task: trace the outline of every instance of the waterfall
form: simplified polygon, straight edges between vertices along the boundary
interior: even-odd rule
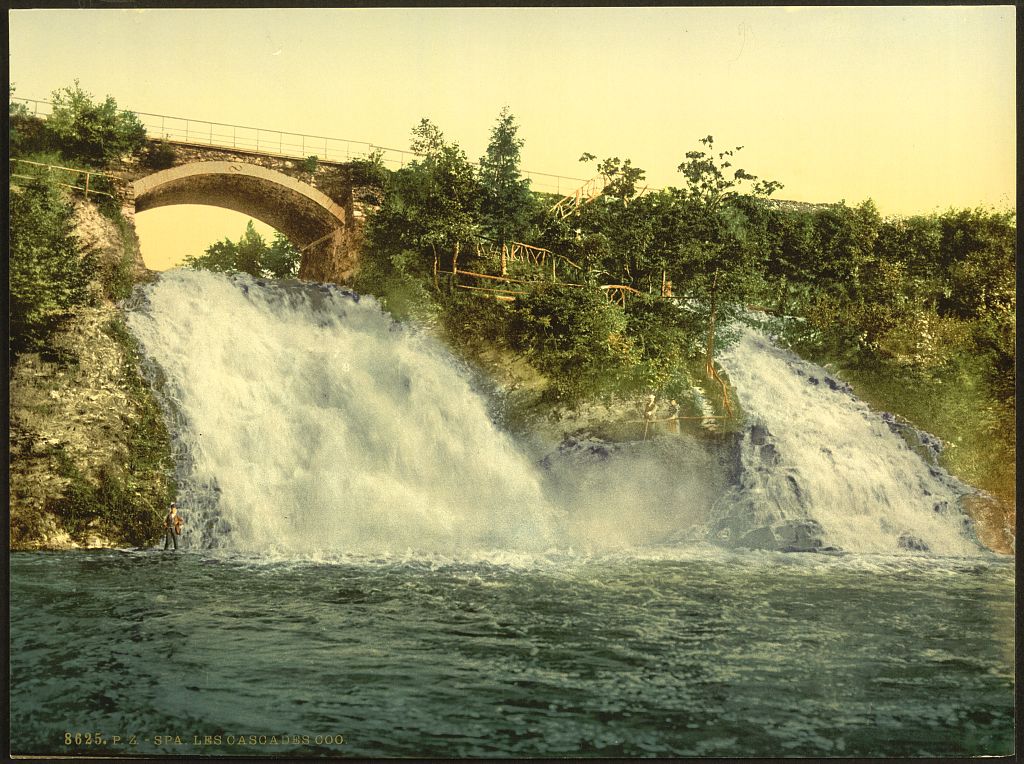
[[[890,426],[891,418],[873,411],[853,395],[849,387],[826,370],[776,346],[759,330],[743,327],[738,342],[721,358],[749,420],[739,446],[739,482],[716,505],[710,528],[712,538],[731,545],[776,548],[836,548],[860,552],[930,551],[941,554],[977,554],[968,519],[959,508],[959,499],[971,489],[916,452]]]
[[[178,468],[179,500],[186,518],[186,545],[269,555],[543,553],[555,550],[596,551],[670,545],[682,538],[759,549],[840,549],[850,552],[976,554],[957,501],[967,488],[915,453],[884,421],[824,370],[774,346],[764,335],[749,329],[722,358],[749,421],[740,438],[663,434],[645,443],[565,442],[542,459],[530,457],[490,419],[485,398],[473,388],[469,373],[428,333],[397,325],[375,301],[336,286],[266,281],[190,270],[173,270],[138,290],[128,310],[128,325],[139,340],[171,422]]]
[[[336,287],[281,283],[177,269],[144,288],[127,322],[163,379],[163,393],[175,415],[181,502],[188,516],[188,542],[195,547],[224,546],[243,552],[300,554],[484,548],[542,550],[554,543],[560,514],[546,502],[535,468],[488,418],[484,402],[435,341],[397,326],[374,301]]]

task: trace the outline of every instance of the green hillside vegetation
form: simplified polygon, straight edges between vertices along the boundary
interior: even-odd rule
[[[496,120],[484,155],[476,164],[429,119],[412,129],[414,161],[396,172],[385,169],[379,155],[352,165],[359,197],[371,204],[355,288],[377,296],[395,316],[432,324],[463,356],[477,361],[496,351],[527,361],[541,379],[540,402],[555,414],[593,400],[636,400],[645,393],[681,401],[683,415],[706,413],[707,402],[724,414],[721,390],[704,369],[708,359],[730,343],[730,325],[753,308],[772,318],[779,340],[852,381],[859,396],[939,436],[947,445],[942,459],[956,475],[1001,497],[1012,512],[1015,480],[1015,214],[998,210],[955,210],[910,217],[882,217],[873,203],[804,205],[774,201],[782,184],[758,177],[741,166],[742,147],[722,149],[708,135],[680,157],[678,187],[646,189],[645,172],[628,159],[582,154],[580,161],[596,179],[578,203],[532,192],[520,169],[521,140],[514,117],[505,109]],[[11,350],[46,350],[49,334],[74,307],[90,300],[86,287],[97,265],[74,243],[65,191],[43,173],[11,194]],[[144,150],[137,121],[108,100],[96,104],[76,85],[54,94],[54,116],[42,122],[11,106],[11,154],[74,167],[101,169],[115,157]],[[196,266],[279,276],[294,275],[298,256],[280,236],[269,245],[248,229],[237,243],[225,238],[191,261]],[[530,245],[525,257],[501,256],[515,242]],[[123,293],[124,284],[108,275],[107,294]]]
[[[880,409],[892,411],[945,440],[944,464],[963,478],[1002,497],[1012,508],[1015,470],[1015,214],[978,208],[907,217],[882,217],[871,200],[858,205],[777,203],[771,198],[782,184],[760,179],[738,165],[741,147],[720,150],[709,135],[682,156],[679,187],[643,192],[645,172],[628,159],[580,157],[600,181],[600,193],[565,216],[547,195],[530,193],[519,169],[521,140],[513,117],[504,110],[493,127],[486,153],[476,165],[428,119],[413,128],[412,148],[421,158],[392,173],[377,165],[379,207],[369,216],[357,288],[378,295],[393,313],[433,323],[468,357],[481,357],[494,344],[525,356],[547,379],[546,401],[568,407],[587,400],[648,393],[689,403],[693,388],[720,404],[703,370],[713,316],[715,350],[728,346],[730,321],[752,307],[771,315],[781,342],[850,379],[861,396]],[[451,275],[453,271],[500,275],[499,246],[513,240],[546,249],[556,261],[557,278],[551,279],[550,264],[506,263],[505,282]],[[623,306],[605,298],[599,285],[632,286]],[[673,302],[662,298],[663,285],[670,285]]]
[[[102,454],[114,454],[96,470],[69,454],[65,443],[53,444],[26,425],[12,422],[12,443],[16,434],[22,444],[17,458],[12,444],[12,496],[11,545],[45,542],[54,529],[80,541],[96,526],[115,543],[143,544],[153,541],[160,532],[162,512],[175,493],[169,435],[152,391],[140,372],[140,350],[111,304],[128,296],[134,283],[135,235],[114,197],[90,195],[90,200],[112,225],[113,260],[84,245],[76,235],[76,211],[70,186],[82,186],[85,170],[101,170],[122,156],[142,152],[144,132],[133,114],[120,111],[111,97],[98,104],[76,84],[53,93],[53,114],[45,121],[33,119],[20,104],[10,104],[11,156],[39,164],[13,163],[9,211],[10,377],[13,381],[19,360],[30,355],[33,381],[12,389],[12,409],[23,404],[18,394],[32,400],[51,385],[46,403],[32,412],[37,421],[64,420],[77,433],[68,440],[89,438],[91,455],[102,462]],[[90,380],[98,400],[110,390],[123,392],[121,411],[63,410],[68,378]],[[62,490],[46,490],[45,511],[16,504],[16,491],[33,492],[39,464],[47,464]],[[78,336],[73,328],[101,316],[109,316],[98,342]],[[101,177],[91,176],[91,191],[113,193],[114,188]],[[38,165],[56,165],[72,169],[52,172]],[[47,524],[48,516],[56,519],[56,529]]]

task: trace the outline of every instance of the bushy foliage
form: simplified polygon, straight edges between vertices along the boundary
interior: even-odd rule
[[[369,218],[361,284],[381,293],[406,315],[436,315],[456,344],[500,344],[524,354],[549,380],[548,397],[560,403],[575,403],[589,396],[646,392],[681,399],[697,383],[712,323],[716,352],[730,343],[729,322],[752,305],[790,316],[788,338],[801,352],[874,382],[888,373],[945,401],[942,385],[968,379],[977,408],[986,412],[987,432],[1012,451],[1012,429],[1004,415],[1013,409],[1015,325],[1015,223],[1012,214],[974,210],[905,218],[883,218],[871,200],[858,205],[775,203],[770,198],[782,185],[733,166],[742,147],[719,151],[709,135],[679,164],[682,186],[645,192],[643,169],[614,156],[595,164],[604,188],[568,214],[550,214],[553,199],[534,195],[528,226],[525,184],[518,176],[519,140],[511,114],[501,113],[475,181],[462,153],[426,120],[415,131],[414,148],[428,157],[390,176],[380,210]],[[493,253],[476,260],[473,241],[510,239],[513,231],[560,256],[560,277],[583,286],[533,284],[551,277],[525,262],[507,264],[507,275],[534,285],[481,282],[478,286],[507,286],[526,291],[510,304],[455,289],[443,273],[435,286],[432,266],[496,273],[497,261]],[[607,302],[594,286],[620,283],[637,289],[623,307]],[[932,416],[916,422],[953,437],[952,418]],[[925,410],[884,395],[908,412]],[[1003,416],[1000,436],[988,425]],[[663,284],[676,300],[660,299]]]
[[[360,187],[368,187],[373,189],[382,190],[387,183],[390,173],[385,166],[383,158],[383,151],[377,150],[370,153],[367,157],[354,160],[350,163],[350,176],[353,186]]]
[[[438,127],[424,119],[413,131],[412,149],[422,157],[387,175],[382,204],[369,218],[365,230],[365,243],[359,283],[380,293],[386,282],[431,284],[435,262],[439,269],[450,271],[474,256],[476,236],[479,231],[479,190],[473,168],[457,145],[447,141]]]
[[[9,100],[9,156],[21,156],[47,150],[49,141],[45,133],[45,123],[31,114],[26,104]],[[9,95],[12,99],[16,89],[14,85],[9,85]]]
[[[49,174],[41,174],[26,186],[12,189],[10,199],[9,279],[11,347],[13,354],[42,348],[56,326],[75,306],[86,304],[90,299],[89,283],[96,269],[95,260],[82,252],[73,233],[73,208]]]
[[[631,295],[624,307],[628,337],[633,338],[640,359],[634,386],[640,390],[656,390],[677,396],[681,395],[679,372],[704,355],[708,316],[703,312],[682,310],[677,304],[651,295]]]
[[[177,153],[173,145],[165,140],[153,143],[146,148],[142,155],[142,164],[149,169],[156,170],[160,170],[167,169],[173,166],[177,158]]]
[[[108,95],[102,102],[94,101],[92,95],[82,89],[76,79],[74,85],[54,91],[52,95],[52,112],[45,124],[45,128],[54,145],[63,155],[97,167],[104,166],[125,155],[139,152],[145,144],[146,136],[145,129],[134,113],[119,110],[116,101]]]
[[[549,380],[549,398],[564,404],[575,404],[590,396],[605,395],[619,390],[629,382],[640,355],[627,333],[627,320],[621,309],[610,303],[599,292],[551,284],[543,284],[532,288],[510,308],[505,329],[512,348],[525,354]]]
[[[853,208],[838,203],[812,211],[788,212],[776,211],[761,221],[769,237],[780,243],[769,253],[764,272],[766,294],[775,294],[777,307],[810,318],[819,346],[862,365],[886,360],[926,374],[959,354],[972,354],[993,371],[992,383],[1006,394],[1011,390],[1015,332],[1015,223],[1012,213],[977,210],[949,211],[940,215],[882,219],[870,201]]]
[[[140,257],[138,250],[138,242],[132,225],[119,213],[113,222],[117,228],[121,247],[121,256],[100,266],[99,278],[107,298],[116,301],[127,299],[131,295],[135,282],[136,259]]]
[[[280,278],[294,277],[298,272],[301,261],[301,254],[282,233],[276,232],[269,246],[250,220],[237,243],[227,237],[207,247],[203,255],[186,257],[184,264],[188,267],[219,272],[243,272],[257,277]]]
[[[780,243],[768,260],[765,275],[765,294],[778,296],[777,307],[807,320],[791,324],[786,336],[799,352],[816,360],[837,364],[846,376],[860,385],[858,391],[880,407],[896,411],[949,443],[945,456],[947,465],[965,479],[1013,501],[1015,378],[1015,219],[1013,213],[981,210],[951,210],[941,214],[882,219],[870,202],[853,208],[839,204],[812,210],[774,212],[766,218],[768,235]]]
[[[705,307],[720,301],[719,316],[735,309],[736,296],[752,289],[756,245],[743,239],[742,217],[720,198],[711,213],[698,192],[675,189],[643,195],[644,171],[627,159],[607,158],[596,165],[605,185],[598,196],[568,216],[550,214],[520,176],[519,153],[522,145],[513,116],[503,109],[477,172],[435,125],[424,119],[413,131],[412,149],[424,157],[389,175],[381,206],[368,219],[362,264],[356,287],[379,294],[388,308],[406,315],[451,314],[445,326],[461,325],[460,337],[489,337],[527,355],[548,378],[550,396],[562,402],[578,402],[586,396],[654,389],[679,383],[671,369],[683,358],[692,359],[706,334],[709,309],[684,311],[675,305],[645,298],[634,300],[625,312],[595,288],[602,284],[622,284],[659,295],[664,281],[675,281],[676,293]],[[534,285],[512,305],[493,305],[503,331],[495,336],[493,328],[468,329],[480,312],[468,309],[465,297],[447,295],[451,270],[495,272],[498,264],[492,248],[522,237],[553,252],[559,275],[577,286]],[[530,282],[550,280],[551,262],[542,267],[522,262],[506,262],[506,272],[512,278]],[[744,173],[723,186],[729,189],[757,179]],[[434,267],[442,272],[435,282]]]

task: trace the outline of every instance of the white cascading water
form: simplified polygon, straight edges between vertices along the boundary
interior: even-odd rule
[[[822,368],[776,346],[759,330],[742,328],[739,340],[721,358],[752,426],[747,429],[741,448],[743,487],[730,498],[743,494],[768,521],[808,518],[822,527],[826,544],[850,551],[892,553],[904,548],[925,548],[937,554],[970,555],[981,551],[965,530],[965,517],[958,507],[959,497],[970,489],[938,468],[928,465],[883,419]]]
[[[250,279],[177,269],[144,290],[143,304],[129,313],[129,325],[165,379],[164,388],[182,422],[175,428],[189,468],[180,496],[191,511],[191,544],[216,547],[228,536],[231,549],[244,552],[299,554],[417,550],[446,552],[471,548],[543,550],[554,544],[559,513],[546,503],[535,469],[489,419],[483,401],[433,341],[402,330],[370,299],[358,300],[339,289],[258,285]]]
[[[781,521],[810,521],[825,534],[823,544],[854,552],[900,553],[919,548],[942,554],[973,554],[978,548],[962,531],[955,481],[930,467],[857,398],[809,380],[824,371],[778,348],[752,329],[722,358],[752,424],[739,446],[740,474],[732,489],[720,453],[691,438],[661,437],[647,443],[627,444],[595,460],[556,457],[540,465],[525,456],[489,418],[485,401],[438,342],[397,326],[375,301],[332,286],[257,281],[199,271],[174,270],[139,291],[127,322],[153,364],[172,416],[179,469],[179,498],[188,519],[187,538],[192,546],[271,555],[381,554],[624,549],[668,543],[675,537],[702,538],[716,514],[746,531]],[[786,544],[757,542],[747,546],[776,549]]]

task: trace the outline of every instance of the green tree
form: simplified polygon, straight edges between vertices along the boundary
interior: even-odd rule
[[[461,148],[455,143],[446,141],[441,130],[426,118],[413,131],[412,151],[424,155],[423,159],[413,162],[410,168],[417,181],[410,185],[415,192],[412,200],[417,206],[418,222],[421,227],[420,244],[428,246],[437,255],[451,253],[454,264],[462,245],[471,242],[479,231],[479,189],[474,171]]]
[[[945,284],[937,305],[940,315],[964,319],[970,322],[975,352],[981,356],[990,370],[991,383],[1002,399],[1012,400],[1015,386],[1016,232],[1015,213],[979,210],[948,211],[938,218],[940,244],[939,259],[944,269]]]
[[[690,311],[681,310],[675,305],[654,295],[631,295],[624,307],[628,334],[636,348],[639,361],[634,372],[634,387],[639,390],[659,390],[679,398],[685,391],[685,385],[681,384],[679,378],[692,363],[703,356],[707,332],[706,316]]]
[[[715,153],[713,136],[709,135],[699,140],[707,150],[691,150],[685,154],[686,159],[677,168],[686,179],[685,189],[687,198],[709,216],[722,206],[727,205],[741,194],[743,184],[750,184],[750,189],[743,193],[766,198],[783,186],[775,181],[761,180],[741,168],[730,171],[733,165],[731,158],[744,147],[740,146]]]
[[[93,258],[81,251],[73,233],[73,209],[55,182],[44,174],[22,189],[12,189],[10,197],[10,266],[9,279],[11,346],[13,354],[41,348],[60,321],[75,307],[90,301],[89,282],[96,268]]]
[[[705,148],[687,152],[678,169],[686,181],[682,189],[672,189],[678,205],[678,245],[668,267],[678,294],[689,296],[710,304],[712,311],[727,314],[758,290],[763,279],[763,263],[767,253],[767,241],[756,234],[756,226],[743,200],[765,199],[781,187],[779,182],[763,180],[741,168],[733,169],[733,158],[742,147],[715,152],[713,136],[700,139]]]
[[[238,242],[225,238],[208,246],[203,255],[186,257],[184,264],[189,267],[218,272],[243,272],[258,277],[288,278],[296,276],[302,255],[284,235],[276,231],[272,243],[268,246],[264,238],[256,231],[254,223],[250,220]]]
[[[604,195],[615,198],[625,205],[638,192],[638,186],[643,180],[645,176],[645,170],[633,166],[630,159],[620,160],[617,156],[603,160],[597,168],[606,181],[603,191]],[[584,157],[593,156],[585,153]]]
[[[261,263],[263,271],[268,275],[277,278],[289,278],[297,276],[301,262],[302,253],[292,245],[289,239],[279,232],[275,231],[272,241],[264,253]]]
[[[366,225],[366,272],[363,278],[364,286],[372,290],[391,277],[421,279],[430,277],[435,259],[443,270],[452,270],[461,251],[469,257],[479,229],[479,188],[474,170],[457,144],[446,141],[441,130],[426,118],[413,131],[412,150],[422,156],[405,167],[390,174],[381,207],[371,215]]]
[[[536,199],[529,189],[529,180],[520,177],[520,151],[524,141],[517,137],[518,125],[506,106],[501,112],[491,135],[485,154],[479,161],[479,182],[482,193],[481,216],[484,229],[490,236],[501,242],[513,240],[525,241],[531,238],[532,220],[539,207]]]
[[[547,397],[560,403],[572,405],[588,397],[615,392],[631,379],[633,368],[639,359],[633,344],[626,335],[626,319],[621,309],[611,304],[596,290],[587,290],[543,283],[518,300],[510,312],[507,328],[511,346],[526,355],[537,368],[548,377]]]
[[[842,202],[822,209],[815,217],[815,235],[814,250],[818,259],[814,265],[813,276],[820,285],[839,291],[853,299],[860,293],[863,270],[874,258],[874,245],[880,220],[873,201],[869,200],[852,209]]]
[[[146,137],[145,128],[133,112],[119,111],[115,100],[109,96],[102,102],[93,102],[92,95],[81,88],[76,79],[74,85],[54,91],[52,95],[52,113],[46,121],[46,129],[63,155],[96,166],[102,166],[127,154],[140,152],[145,143]]]
[[[575,215],[580,249],[591,256],[584,258],[604,276],[614,282],[634,285],[654,270],[648,256],[648,250],[654,238],[655,221],[645,197],[635,198],[646,171],[632,165],[631,160],[612,156],[598,163],[597,170],[604,182],[600,196],[579,208]],[[579,161],[589,162],[596,158],[593,154],[584,153]],[[596,263],[593,254],[603,250],[604,256]]]
[[[938,259],[944,271],[947,286],[938,303],[941,313],[967,318],[977,318],[993,310],[1005,307],[1014,294],[1016,242],[1016,229],[1013,212],[992,212],[980,210],[949,211],[938,217],[939,238]]]
[[[374,150],[367,157],[353,160],[350,165],[350,177],[355,201],[374,206],[380,206],[391,172],[385,167],[382,150]]]
[[[45,130],[45,123],[31,114],[26,104],[14,101],[15,87],[12,83],[9,87],[9,155],[13,157],[23,157],[29,154],[49,150],[50,139]]]
[[[184,261],[185,266],[198,269],[219,272],[236,272],[240,270],[237,261],[237,245],[229,237],[225,238],[208,246],[203,255],[186,257]]]
[[[263,260],[268,248],[265,239],[256,231],[253,221],[250,220],[236,246],[236,269],[257,277],[263,275]]]

